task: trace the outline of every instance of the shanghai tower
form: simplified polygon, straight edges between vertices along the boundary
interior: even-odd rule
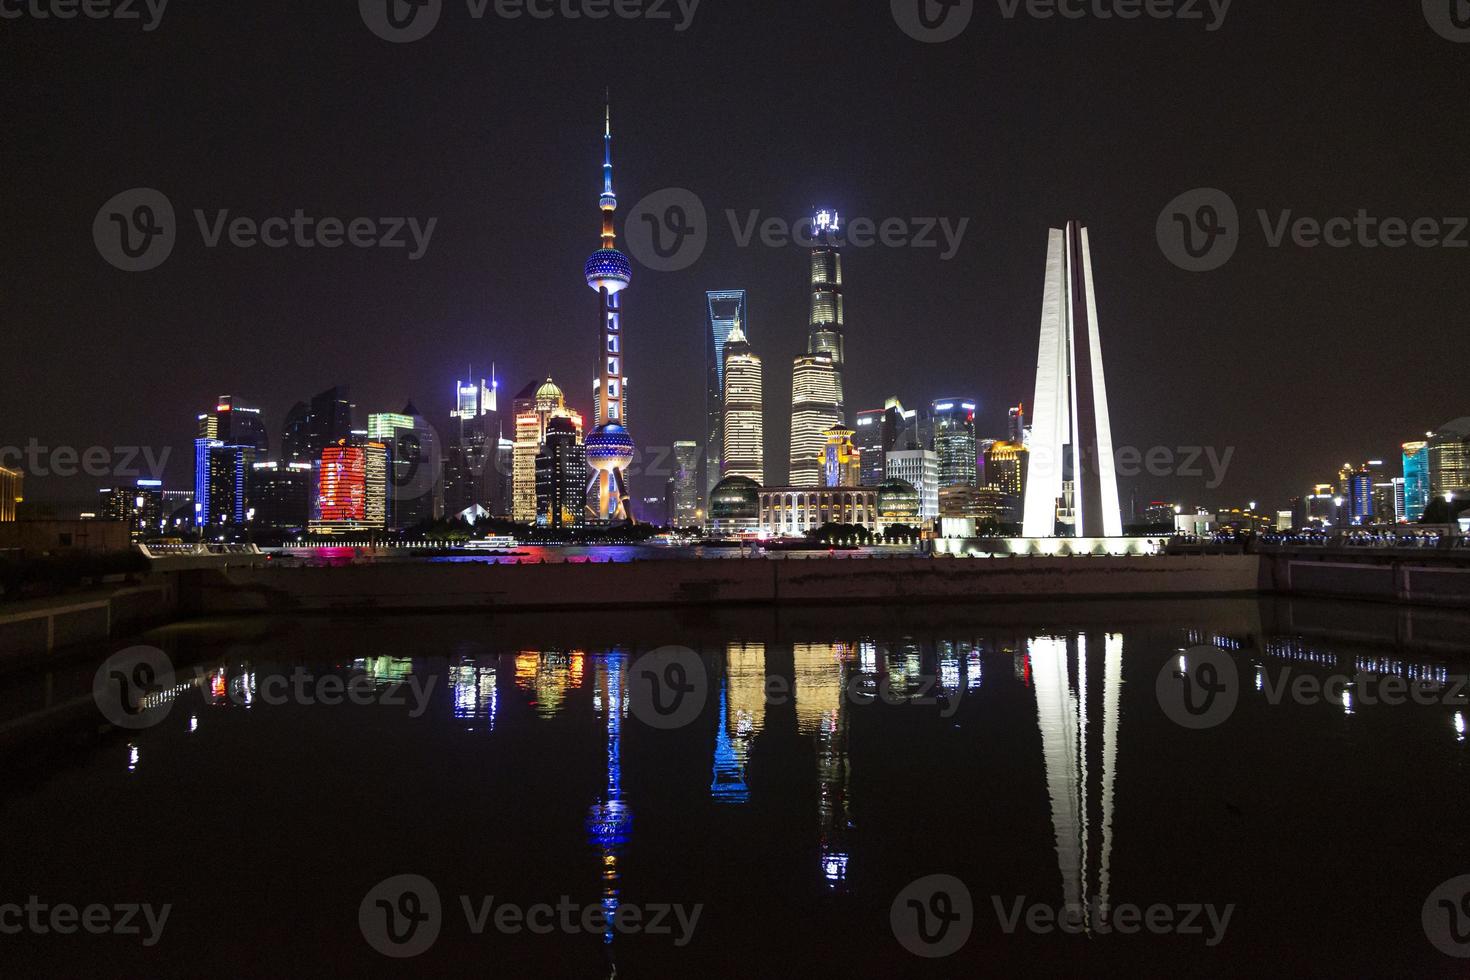
[[[826,444],[826,432],[845,423],[844,393],[842,374],[844,362],[844,309],[841,253],[836,243],[841,218],[836,212],[823,210],[816,214],[813,225],[814,245],[811,254],[811,304],[807,352],[794,361],[789,472],[789,486],[819,486],[822,475],[822,454]]]

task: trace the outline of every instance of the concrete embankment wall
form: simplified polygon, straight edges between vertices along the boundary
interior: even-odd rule
[[[1290,595],[1406,603],[1418,605],[1470,608],[1470,555],[1459,559],[1401,558],[1368,555],[1359,560],[1281,554],[1263,556],[1263,589]]]
[[[1258,590],[1260,563],[1255,555],[1214,556],[937,559],[929,558],[677,561],[519,565],[464,563],[386,563],[330,568],[235,568],[181,573],[182,606],[191,614],[361,609],[513,609],[831,602],[940,601],[993,599],[1251,594]]]
[[[44,654],[70,646],[100,641],[137,632],[148,627],[171,621],[179,615],[179,582],[176,575],[152,575],[141,584],[0,606],[0,660],[10,660]]]

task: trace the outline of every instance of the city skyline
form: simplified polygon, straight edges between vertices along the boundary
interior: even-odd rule
[[[1456,312],[1467,300],[1452,250],[1308,250],[1265,246],[1252,207],[1323,216],[1342,211],[1437,213],[1458,197],[1450,171],[1435,159],[1411,161],[1351,138],[1361,113],[1332,106],[1245,165],[1229,150],[1235,130],[1272,123],[1254,79],[1140,171],[1134,148],[1175,110],[1157,106],[1136,120],[1123,99],[1071,104],[1050,92],[1054,59],[1083,43],[1066,32],[1025,25],[915,52],[916,76],[874,104],[860,65],[913,46],[884,11],[817,2],[773,32],[749,12],[717,10],[666,49],[640,25],[606,24],[626,57],[658,48],[664,59],[648,79],[612,77],[587,65],[548,80],[524,106],[490,92],[426,110],[409,93],[458,84],[464,66],[494,61],[534,72],[512,29],[470,36],[454,31],[391,52],[366,32],[337,57],[353,71],[309,75],[329,95],[337,74],[372,79],[339,118],[305,105],[301,121],[279,134],[262,127],[255,108],[299,87],[270,46],[251,46],[263,92],[214,105],[193,91],[133,92],[99,36],[70,36],[72,50],[98,54],[96,75],[58,77],[43,94],[44,53],[16,51],[21,126],[43,106],[121,103],[170,123],[208,117],[204,138],[164,139],[108,128],[72,139],[97,149],[36,177],[36,192],[12,201],[12,223],[36,240],[14,257],[16,282],[1,314],[16,330],[16,358],[41,369],[8,382],[5,445],[174,447],[165,480],[179,486],[189,479],[187,418],[224,390],[259,404],[271,430],[302,395],[348,383],[364,410],[395,411],[411,400],[432,419],[442,414],[444,390],[466,361],[497,362],[509,386],[557,373],[586,417],[593,408],[564,359],[567,330],[586,319],[586,293],[564,271],[586,252],[583,189],[596,162],[586,140],[608,82],[624,105],[624,199],[631,205],[667,187],[691,187],[709,212],[710,245],[696,264],[673,272],[641,270],[637,314],[642,362],[638,441],[649,447],[700,437],[704,378],[681,367],[702,359],[705,292],[739,286],[748,291],[767,368],[767,456],[785,460],[790,362],[806,344],[804,250],[740,243],[732,227],[776,217],[795,223],[819,204],[877,220],[927,215],[971,223],[952,260],[937,249],[874,246],[844,251],[853,314],[844,384],[849,411],[897,394],[918,405],[955,390],[977,395],[980,433],[1002,436],[1005,408],[1028,398],[1040,232],[1068,214],[1083,218],[1098,235],[1119,384],[1137,392],[1114,421],[1122,445],[1235,450],[1223,488],[1200,478],[1139,479],[1138,496],[1216,503],[1289,499],[1351,457],[1389,457],[1402,443],[1463,414],[1452,362],[1378,359],[1376,382],[1393,400],[1316,398],[1343,368],[1322,352],[1334,344],[1369,350],[1398,321],[1416,324],[1410,351],[1455,350]],[[1254,13],[1271,27],[1232,40],[1144,22],[1118,50],[1099,42],[1089,85],[1106,91],[1188,78],[1182,99],[1238,66],[1279,55],[1277,38],[1311,37],[1311,15],[1286,9]],[[417,215],[440,218],[432,249],[414,264],[399,254],[211,249],[198,242],[192,212]],[[156,186],[172,200],[189,235],[161,269],[129,276],[99,258],[87,229],[109,194],[134,186]],[[1228,267],[1204,276],[1181,271],[1159,253],[1153,226],[1171,197],[1207,184],[1229,190],[1252,234]],[[770,39],[755,64],[797,65],[801,31],[835,17],[848,26],[852,57],[824,70],[795,69],[831,110],[814,116],[776,97],[760,71],[712,72],[737,60],[717,40],[745,30]],[[1391,32],[1408,38],[1387,62],[1453,85],[1459,52],[1425,28],[1417,11],[1368,10],[1347,44]],[[975,50],[1005,52],[1007,82],[953,108],[918,97],[925,87],[976,65]],[[225,16],[238,37],[274,31],[340,43],[342,24],[331,12]],[[1403,112],[1389,94],[1364,85],[1354,98],[1393,128],[1421,132],[1450,102],[1427,98]],[[165,66],[211,46],[214,28],[179,19],[158,37]],[[27,476],[30,501],[82,502],[98,481]],[[1016,168],[1017,155],[1066,131],[1076,147],[1031,173]],[[1322,436],[1281,467],[1277,451],[1283,419]],[[673,97],[668,79],[697,71],[711,98],[696,106]],[[691,151],[718,138],[740,147],[737,163]],[[1012,126],[1000,141],[974,134],[974,113]],[[146,323],[160,339],[138,348],[112,339]],[[53,395],[76,376],[88,378],[91,398],[62,400]],[[247,148],[273,162],[266,173],[234,173]],[[553,51],[589,38],[579,28],[540,37]],[[1326,63],[1311,45],[1292,45],[1303,73]],[[138,379],[167,378],[148,399],[123,395]],[[14,146],[0,151],[17,172],[29,169]],[[351,133],[360,148],[344,155],[334,133]],[[1330,165],[1346,151],[1357,161],[1352,174]],[[72,354],[65,368],[46,353],[57,343]],[[425,167],[451,177],[423,182]]]

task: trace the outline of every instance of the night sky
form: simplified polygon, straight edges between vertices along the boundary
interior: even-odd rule
[[[709,247],[691,268],[665,274],[638,267],[626,301],[633,434],[643,448],[703,437],[705,289],[748,288],[751,342],[766,364],[768,475],[785,475],[791,361],[806,345],[808,259],[801,248],[737,247],[725,211],[796,220],[825,205],[852,217],[970,219],[960,251],[882,247],[845,250],[849,411],[956,395],[978,399],[982,435],[1004,435],[1006,406],[1032,397],[1047,228],[1075,217],[1090,226],[1116,444],[1235,450],[1223,487],[1208,491],[1203,476],[1126,480],[1122,492],[1193,503],[1282,505],[1346,461],[1395,456],[1400,443],[1470,410],[1465,379],[1469,249],[1269,248],[1255,212],[1441,219],[1470,214],[1463,109],[1470,49],[1432,31],[1419,3],[1238,1],[1215,32],[1204,21],[1005,18],[995,0],[977,0],[971,26],[950,43],[920,43],[899,28],[887,2],[704,0],[683,33],[669,20],[472,19],[463,0],[448,0],[436,30],[417,43],[389,44],[366,29],[356,0],[173,2],[151,33],[137,21],[0,19],[0,60],[7,112],[0,161],[5,284],[0,293],[0,446],[174,446],[169,484],[189,488],[193,419],[225,392],[263,407],[274,450],[290,404],[334,384],[351,384],[360,418],[413,401],[431,417],[448,410],[455,379],[497,363],[504,394],[551,373],[589,414],[598,306],[580,271],[598,242],[602,95],[612,89],[619,230],[635,202],[666,187],[694,190],[710,213]],[[206,248],[193,209],[237,215],[438,218],[426,256],[409,262],[405,249]],[[93,242],[92,220],[109,197],[136,186],[160,189],[178,211],[178,243],[160,268],[132,275],[106,264]],[[1156,221],[1169,200],[1198,186],[1224,189],[1240,208],[1243,241],[1219,271],[1191,274],[1170,263],[1155,240]],[[108,481],[28,479],[29,499],[85,500]]]

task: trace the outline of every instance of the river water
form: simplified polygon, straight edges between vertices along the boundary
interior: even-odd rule
[[[1463,975],[1470,943],[1470,846],[1463,814],[1470,772],[1462,621],[1451,615],[1324,603],[1224,600],[467,616],[323,616],[178,623],[140,638],[174,674],[167,692],[133,705],[132,727],[97,736],[106,700],[76,722],[75,700],[91,697],[96,663],[126,646],[116,643],[88,660],[0,679],[0,718],[56,729],[6,749],[0,821],[0,974],[11,976],[401,975],[599,977],[1109,975]],[[137,934],[60,932],[55,907],[104,905],[113,924],[135,903]],[[45,713],[71,703],[74,714],[51,725]]]

